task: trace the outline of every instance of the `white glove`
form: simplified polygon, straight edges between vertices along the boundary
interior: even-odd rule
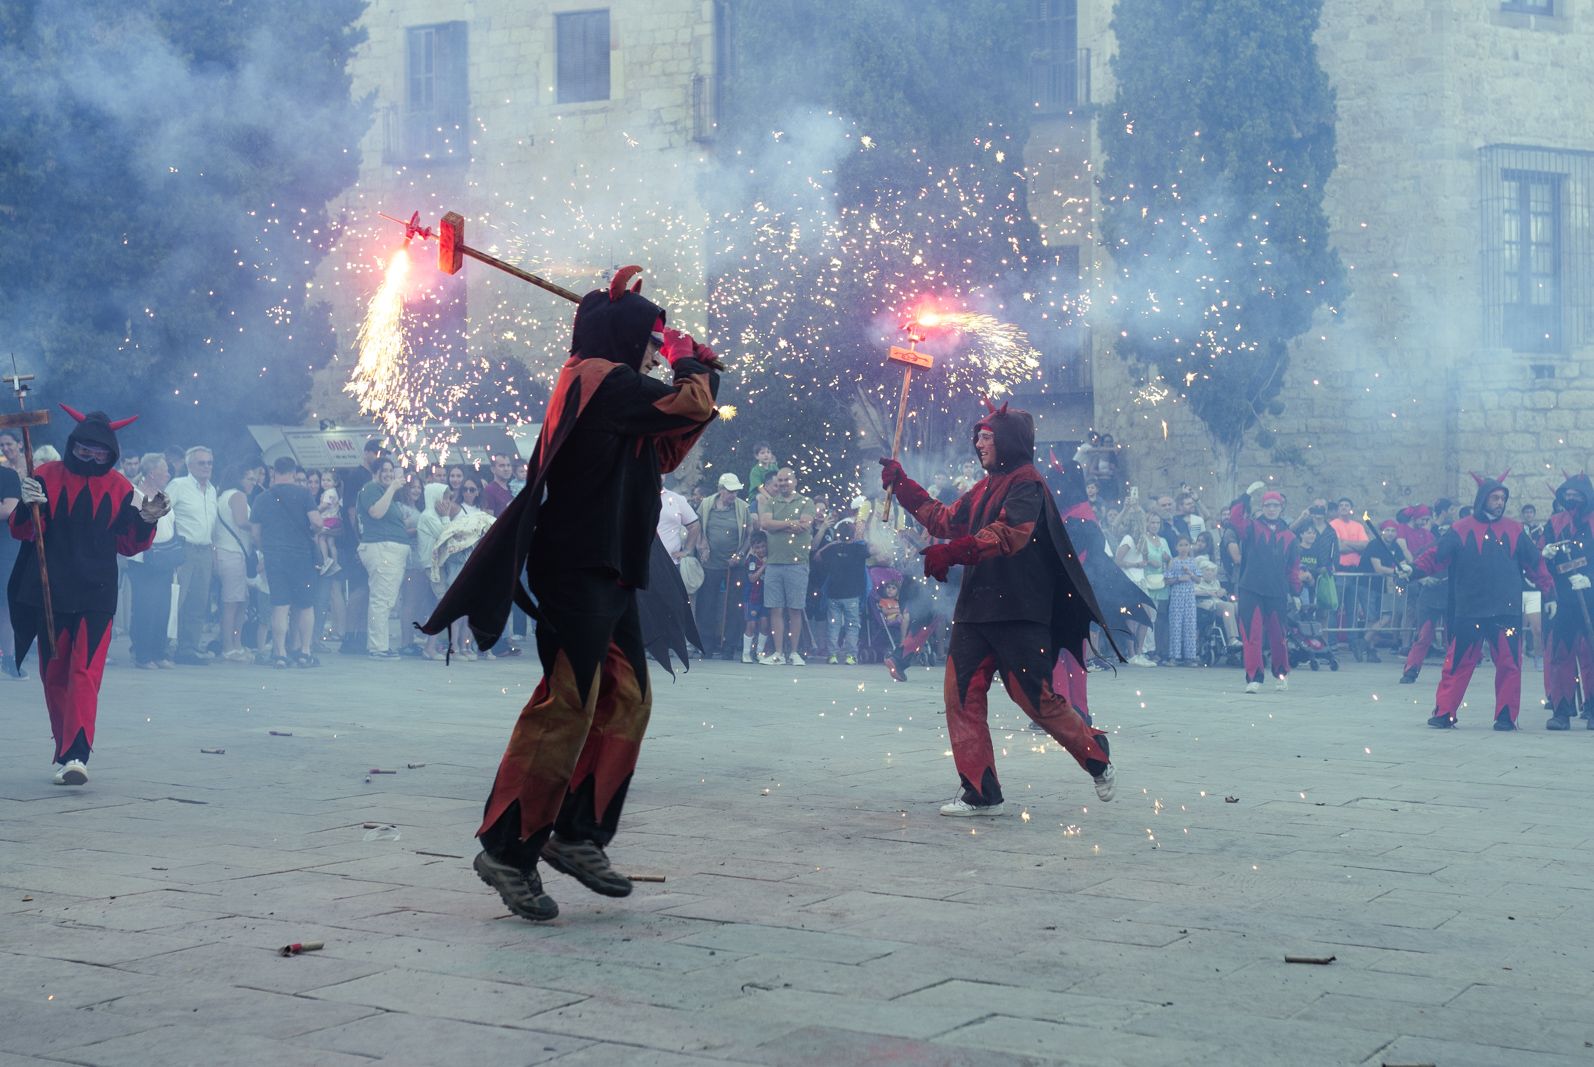
[[[1571,574],[1568,579],[1569,586],[1572,590],[1581,591],[1588,590],[1591,586],[1591,582],[1589,577],[1583,574]]]
[[[45,504],[49,500],[42,484],[37,478],[28,477],[21,480],[21,502],[28,505]]]
[[[1556,615],[1558,608],[1557,602],[1553,601],[1548,601],[1543,604],[1542,609],[1542,614],[1547,621],[1553,621]]]
[[[1395,570],[1398,577],[1404,580],[1411,577],[1413,570],[1412,566],[1408,563],[1402,562],[1396,566]]]
[[[1246,495],[1251,495],[1264,488],[1264,483],[1259,480],[1250,484],[1246,490]]]
[[[1089,457],[1089,444],[1083,441],[1078,447],[1073,457],[1073,461],[1083,467]]]
[[[1541,552],[1541,556],[1545,559],[1551,559],[1559,553],[1561,547],[1559,543],[1552,542],[1546,545]]]
[[[171,505],[169,500],[163,492],[158,492],[152,496],[145,498],[140,507],[140,516],[145,522],[153,524],[171,510]]]

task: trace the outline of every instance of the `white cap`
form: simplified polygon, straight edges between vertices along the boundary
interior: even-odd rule
[[[727,472],[718,479],[719,489],[734,492],[740,491],[746,487],[734,473]]]

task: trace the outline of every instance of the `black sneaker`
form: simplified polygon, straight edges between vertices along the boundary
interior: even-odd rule
[[[1429,719],[1427,724],[1431,727],[1441,729],[1453,729],[1456,725],[1456,720],[1454,716],[1441,715],[1436,713]]]
[[[582,841],[568,842],[553,835],[543,847],[541,856],[552,868],[579,881],[593,892],[610,897],[627,897],[632,891],[633,885],[629,879],[613,869],[603,849],[591,842]]]
[[[1400,684],[1414,684],[1418,677],[1419,669],[1405,670],[1400,679]]]
[[[1571,727],[1571,715],[1557,715],[1551,717],[1546,723],[1546,730],[1551,731],[1568,731]]]
[[[1377,664],[1382,662],[1381,658],[1376,651],[1372,647],[1368,647],[1364,653],[1364,658],[1366,662]]]
[[[483,850],[473,860],[473,866],[480,880],[497,891],[506,907],[517,916],[534,921],[546,921],[556,918],[559,912],[556,902],[544,892],[540,877],[535,870],[525,872],[512,865],[499,861]]]
[[[1494,731],[1506,732],[1515,731],[1517,728],[1511,718],[1509,709],[1504,709],[1497,714],[1493,727]]]

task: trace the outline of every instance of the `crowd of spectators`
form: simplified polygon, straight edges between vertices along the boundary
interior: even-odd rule
[[[471,550],[519,489],[520,460],[501,454],[484,466],[454,465],[407,472],[373,438],[356,467],[305,471],[287,456],[266,467],[256,456],[222,465],[205,445],[123,455],[120,468],[141,495],[165,491],[173,504],[149,550],[124,562],[117,632],[130,640],[130,664],[149,671],[235,662],[311,669],[331,650],[385,661],[403,656],[473,659],[516,654],[528,622],[517,610],[513,635],[491,652],[474,648],[467,627],[428,640],[413,629],[457,576]],[[916,559],[929,540],[917,523],[880,497],[811,495],[769,447],[760,447],[745,481],[732,471],[709,483],[663,490],[658,535],[681,571],[707,655],[756,664],[801,666],[814,657],[836,665],[899,660],[939,661],[956,588],[923,580]],[[1111,476],[1085,486],[1116,562],[1153,602],[1155,623],[1131,633],[1125,652],[1136,666],[1213,664],[1233,656],[1239,642],[1233,607],[1239,546],[1226,524],[1228,501],[1213,509],[1189,486],[1147,495]],[[1380,516],[1348,498],[1311,500],[1294,521],[1304,581],[1294,619],[1369,660],[1409,642],[1411,608],[1396,570],[1460,514],[1449,499]],[[0,430],[0,522],[18,505],[21,444],[14,432]],[[948,504],[980,477],[973,462],[931,474],[930,493]],[[0,610],[0,670],[14,678],[26,672],[10,659],[9,616]],[[17,554],[16,542],[0,536],[0,574],[8,574]],[[1538,650],[1538,605],[1525,604],[1528,632]],[[1533,505],[1522,506],[1522,520],[1534,527]],[[54,457],[47,445],[35,451],[37,463]]]
[[[490,525],[518,491],[519,458],[501,454],[486,465],[436,465],[423,472],[401,470],[378,439],[366,442],[359,467],[307,470],[286,456],[267,467],[257,455],[218,467],[214,450],[202,445],[123,455],[119,465],[140,498],[165,491],[173,507],[158,523],[154,543],[146,552],[123,560],[116,634],[129,640],[127,664],[145,670],[197,668],[220,663],[254,664],[277,669],[319,667],[329,650],[386,661],[406,656],[440,660],[450,647],[464,661],[519,653],[512,640],[490,651],[477,650],[463,624],[447,637],[428,640],[409,624],[428,615]],[[16,434],[0,430],[0,522],[17,507],[23,459]],[[11,678],[27,677],[26,666],[13,663],[8,611],[0,610],[0,669]],[[0,572],[8,576],[17,556],[17,542],[0,535]],[[55,458],[47,446],[34,450],[36,464]]]

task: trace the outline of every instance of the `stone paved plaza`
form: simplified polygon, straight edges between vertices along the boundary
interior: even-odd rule
[[[48,727],[37,681],[0,687],[0,1067],[28,1064],[615,1064],[1586,1064],[1594,1060],[1594,830],[1587,815],[1594,733],[1546,734],[1535,705],[1516,736],[1489,731],[1484,669],[1455,733],[1426,729],[1436,666],[1414,687],[1395,686],[1398,664],[1298,674],[1289,694],[1241,695],[1239,672],[1127,668],[1093,678],[1097,719],[1113,731],[1120,797],[1102,806],[1072,759],[1024,730],[1002,698],[992,718],[1011,815],[973,823],[936,815],[956,785],[931,671],[895,686],[879,668],[701,666],[658,687],[653,724],[613,858],[623,871],[660,878],[613,902],[549,872],[562,917],[541,927],[510,917],[468,868],[481,799],[537,666],[531,657],[474,665],[334,659],[318,672],[224,666],[156,673],[110,668],[91,784],[75,791],[48,783]],[[280,945],[314,939],[324,951],[282,959]],[[1327,966],[1285,963],[1286,955],[1336,958]]]

